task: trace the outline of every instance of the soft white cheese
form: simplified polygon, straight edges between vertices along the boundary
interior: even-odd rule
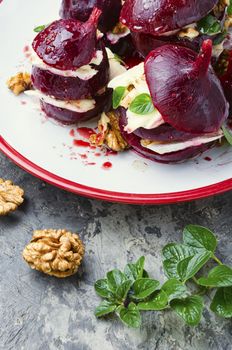
[[[60,70],[52,67],[43,62],[38,56],[38,55],[34,53],[31,58],[31,63],[35,66],[41,69],[49,71],[54,74],[66,77],[77,77],[82,80],[87,80],[91,79],[94,75],[96,75],[98,71],[90,66],[93,64],[99,66],[103,59],[103,54],[102,50],[97,50],[94,57],[92,59],[88,65],[85,65],[75,70]]]
[[[109,62],[110,69],[109,70],[109,79],[111,80],[127,71],[125,67],[119,62],[113,53],[109,48],[106,48],[108,58]]]
[[[145,145],[141,139],[141,145],[146,148],[155,152],[162,155],[163,154],[175,152],[180,151],[186,149],[190,147],[197,146],[215,141],[220,139],[224,136],[223,135],[221,131],[217,134],[205,135],[200,137],[196,137],[190,140],[182,142],[159,143],[154,142],[149,144],[150,145]]]
[[[86,99],[67,101],[60,100],[53,98],[55,97],[48,96],[43,94],[37,90],[29,90],[24,92],[26,95],[38,98],[47,103],[59,108],[66,109],[75,112],[82,113],[86,112],[95,108],[96,101],[92,99]]]
[[[123,74],[117,77],[110,81],[108,87],[115,89],[116,87],[121,86],[128,87],[133,85],[133,89],[129,91],[128,89],[125,94],[125,95],[120,104],[123,107],[127,110],[126,114],[127,118],[127,124],[124,129],[126,132],[130,133],[134,132],[138,128],[152,129],[159,126],[165,122],[160,114],[156,108],[152,113],[144,115],[140,115],[132,112],[128,109],[132,101],[140,94],[145,93],[150,94],[146,81],[144,71],[144,63],[140,63],[140,64],[128,70]]]
[[[127,28],[125,28],[125,31],[121,33],[115,34],[111,32],[108,32],[107,34],[107,38],[111,43],[113,45],[117,43],[121,38],[125,37],[130,34],[130,30]]]

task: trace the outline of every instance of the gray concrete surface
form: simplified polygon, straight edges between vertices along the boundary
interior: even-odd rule
[[[95,280],[101,278],[110,268],[117,267],[122,268],[128,260],[136,259],[143,254],[147,257],[146,268],[155,277],[163,279],[160,258],[161,247],[169,242],[180,239],[182,229],[187,223],[201,224],[209,227],[215,231],[220,241],[218,255],[226,262],[232,264],[232,217],[231,213],[232,193],[184,204],[165,206],[153,206],[147,207],[112,204],[80,197],[55,188],[31,176],[18,168],[2,155],[0,155],[0,177],[11,179],[25,189],[26,197],[25,202],[18,211],[0,220],[0,349],[9,350],[54,350],[58,349],[73,350],[125,350],[129,349],[190,350],[232,350],[232,320],[225,320],[215,317],[206,308],[201,324],[196,328],[186,327],[172,312],[158,313],[147,313],[143,318],[143,325],[140,330],[131,330],[126,328],[116,319],[96,320],[92,312],[99,301],[92,288]],[[44,228],[66,228],[79,232],[86,245],[86,253],[81,272],[70,278],[63,280],[52,278],[30,269],[22,260],[21,253],[26,243],[30,240],[33,230]]]

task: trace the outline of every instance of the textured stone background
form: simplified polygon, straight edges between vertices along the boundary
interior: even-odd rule
[[[181,320],[170,312],[160,313],[147,313],[143,320],[143,327],[139,330],[126,329],[117,319],[96,320],[92,312],[99,301],[93,290],[93,285],[96,279],[102,278],[106,271],[114,267],[123,268],[126,262],[132,259],[136,259],[143,254],[147,256],[146,269],[158,278],[163,278],[160,262],[160,254],[162,246],[169,242],[180,239],[183,227],[188,223],[201,224],[209,227],[215,231],[220,241],[218,255],[226,262],[232,264],[232,217],[231,213],[232,193],[190,203],[168,206],[155,206],[145,207],[113,204],[79,197],[53,187],[27,174],[0,154],[0,177],[11,179],[25,189],[26,201],[17,212],[0,219],[0,349],[51,350],[63,349],[68,350],[112,350],[142,349],[177,350],[232,350],[232,321],[216,318],[205,309],[203,322],[195,329],[184,326]],[[79,232],[86,245],[86,256],[79,274],[65,280],[58,280],[30,270],[21,257],[22,249],[30,239],[33,230],[44,228],[66,228]]]

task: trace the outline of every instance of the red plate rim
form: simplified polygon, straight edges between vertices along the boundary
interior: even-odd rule
[[[60,188],[76,194],[106,201],[113,202],[131,204],[167,204],[184,202],[207,197],[228,191],[232,189],[232,178],[215,184],[192,190],[162,194],[130,194],[103,190],[79,184],[60,177],[38,166],[23,156],[12,147],[0,136],[0,150],[15,163],[20,167],[29,173],[47,182]]]

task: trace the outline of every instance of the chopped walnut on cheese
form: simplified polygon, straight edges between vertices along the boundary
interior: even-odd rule
[[[30,90],[32,86],[31,83],[31,77],[29,73],[24,72],[20,72],[13,76],[7,81],[7,85],[10,90],[16,95],[18,95],[23,92],[27,90]]]

